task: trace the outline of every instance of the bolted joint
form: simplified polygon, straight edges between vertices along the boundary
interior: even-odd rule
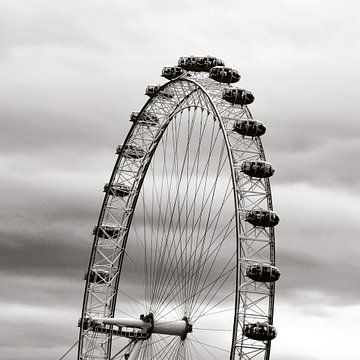
[[[149,333],[150,334],[152,333],[154,325],[154,318],[152,313],[150,313],[147,315],[141,314],[140,316],[140,320],[142,320],[145,324],[146,329]]]
[[[185,340],[187,336],[187,334],[192,332],[193,331],[193,327],[192,324],[190,324],[187,317],[183,317],[182,320],[186,322],[186,326],[184,335],[181,336],[181,340]]]

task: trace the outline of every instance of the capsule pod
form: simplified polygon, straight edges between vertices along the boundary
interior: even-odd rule
[[[238,104],[242,106],[251,104],[254,100],[255,98],[253,94],[249,91],[244,89],[236,88],[224,88],[222,94],[222,99],[223,99],[233,104]]]
[[[241,171],[245,173],[247,175],[251,177],[262,178],[266,178],[270,177],[274,174],[275,170],[269,162],[259,160],[255,161],[249,160],[247,160],[242,163],[241,167]]]
[[[251,279],[258,282],[272,282],[277,281],[280,277],[280,271],[276,267],[269,264],[263,264],[255,263],[257,264],[252,264],[247,267],[246,271],[246,275]]]
[[[119,236],[121,230],[119,227],[112,225],[102,225],[98,226],[95,226],[93,230],[93,231],[94,236],[97,232],[99,238],[115,238]]]
[[[266,131],[266,127],[261,122],[254,120],[250,119],[246,120],[245,119],[243,120],[239,120],[234,123],[233,130],[238,133],[244,136],[249,136],[253,137],[258,136],[262,136]]]
[[[193,56],[189,56],[187,57],[180,57],[178,63],[178,65],[182,68],[187,71],[202,72],[209,72],[211,68],[215,67],[216,66],[224,66],[224,62],[221,60],[211,56],[201,57]]]
[[[280,219],[276,213],[272,211],[262,210],[253,210],[246,213],[245,220],[254,226],[264,227],[268,227],[275,226],[278,224]]]
[[[119,155],[122,151],[123,156],[129,158],[135,159],[139,159],[145,156],[146,153],[147,152],[140,147],[135,145],[119,145],[116,149],[116,154],[118,154]]]
[[[135,123],[135,122],[140,125],[144,125],[151,126],[157,125],[159,122],[159,120],[157,116],[148,111],[143,111],[141,114],[141,116],[139,112],[132,112],[130,116],[130,121]]]
[[[109,190],[110,195],[112,195],[116,197],[125,197],[129,195],[131,190],[132,189],[128,186],[120,183],[113,183],[110,187],[108,183],[107,182],[104,186],[104,192],[108,192]]]
[[[164,67],[162,71],[162,75],[161,76],[169,80],[175,79],[176,78],[186,72],[180,67],[178,66],[174,66],[172,67]]]
[[[274,339],[276,337],[277,333],[275,327],[266,323],[261,323],[258,322],[254,323],[246,324],[243,328],[243,334],[250,339],[262,341],[270,341]]]
[[[210,78],[211,78],[216,81],[223,83],[234,83],[240,80],[240,76],[237,70],[232,69],[228,67],[222,66],[216,66],[212,68],[211,67],[209,74]]]
[[[110,277],[110,273],[108,271],[104,270],[97,269],[93,269],[89,271],[91,272],[89,273],[87,272],[84,277],[85,281],[88,277],[89,278],[89,282],[93,283],[104,284],[109,281]]]
[[[163,90],[160,91],[161,85],[150,85],[146,87],[145,94],[146,95],[150,97],[152,97],[158,94],[168,98],[172,98],[174,96],[170,92]]]
[[[153,97],[159,90],[161,86],[162,85],[149,85],[146,87],[145,94],[146,95],[150,97]]]

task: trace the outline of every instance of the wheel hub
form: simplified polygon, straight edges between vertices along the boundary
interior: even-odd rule
[[[140,329],[147,332],[149,338],[153,334],[158,334],[175,336],[179,336],[182,340],[186,340],[187,334],[192,332],[193,328],[187,317],[185,317],[180,320],[158,321],[154,320],[154,315],[151,313],[147,315],[141,314],[139,320],[134,319],[120,318],[91,318],[94,323],[105,325],[114,325],[119,327],[120,329],[124,327],[129,328],[133,328]]]

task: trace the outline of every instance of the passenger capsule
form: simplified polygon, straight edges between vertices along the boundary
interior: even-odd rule
[[[129,195],[131,190],[132,189],[128,186],[120,183],[113,183],[110,187],[108,183],[107,182],[104,186],[104,192],[108,192],[109,190],[110,195],[112,195],[116,197],[125,197]]]
[[[262,341],[270,341],[274,339],[276,337],[277,333],[275,327],[266,323],[262,323],[256,322],[258,323],[253,323],[247,324],[243,327],[243,331],[244,335],[250,339]]]
[[[234,123],[233,130],[240,134],[244,136],[249,136],[253,137],[258,136],[262,136],[266,131],[266,127],[261,122],[254,120],[249,120],[251,119],[247,120],[239,120]]]
[[[185,72],[181,67],[177,66],[172,66],[174,67],[164,67],[162,71],[162,75],[160,76],[167,78],[165,79],[171,80],[176,78],[185,73]]]
[[[247,160],[242,163],[241,167],[241,171],[245,173],[247,175],[251,177],[262,178],[266,178],[271,177],[274,173],[275,171],[271,164],[265,161],[260,161],[262,160],[255,161]]]
[[[220,66],[216,66],[212,68],[211,67],[209,74],[210,78],[211,78],[216,81],[223,83],[234,83],[240,80],[240,76],[237,70],[232,69],[228,67]]]
[[[143,111],[141,114],[141,116],[139,112],[132,112],[130,116],[130,121],[135,123],[135,122],[140,125],[144,125],[151,126],[157,125],[159,122],[159,120],[157,116],[148,111]]]
[[[90,271],[90,274],[87,272],[84,277],[84,281],[85,280],[89,277],[89,282],[93,283],[104,284],[109,281],[110,277],[110,273],[108,271],[102,270],[94,269]]]
[[[277,281],[280,277],[280,271],[274,266],[267,264],[261,264],[257,263],[255,264],[249,265],[246,270],[246,276],[247,276],[251,279],[258,282],[272,282]]]
[[[178,65],[182,68],[187,71],[202,72],[209,72],[211,68],[215,67],[216,66],[224,66],[224,62],[221,60],[211,56],[202,57],[190,56],[188,57],[181,57],[179,58]]]
[[[129,158],[135,159],[139,159],[145,156],[146,153],[147,152],[140,147],[135,145],[119,145],[116,150],[116,154],[118,154],[119,155],[122,151],[123,156]]]
[[[173,96],[173,94],[165,90],[161,90],[160,92],[161,85],[150,85],[148,86],[147,86],[145,91],[145,95],[149,96],[150,98],[158,94],[168,98],[172,98]]]
[[[112,225],[102,225],[98,226],[95,226],[93,230],[93,231],[94,236],[97,232],[99,238],[115,238],[119,236],[121,230],[119,227]]]
[[[272,211],[262,210],[253,210],[248,212],[247,212],[245,216],[245,220],[254,226],[263,227],[267,227],[276,226],[279,222],[280,219],[276,213]]]
[[[238,104],[242,106],[251,104],[254,100],[255,98],[253,94],[249,91],[244,89],[236,88],[224,88],[222,94],[222,99],[223,99],[233,104]]]

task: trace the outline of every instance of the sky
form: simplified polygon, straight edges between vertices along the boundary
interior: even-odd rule
[[[115,149],[124,139],[130,127],[129,114],[142,108],[146,100],[144,93],[146,85],[165,82],[160,76],[162,67],[176,64],[180,56],[214,54],[243,75],[239,85],[252,91],[256,98],[250,108],[255,118],[264,122],[268,129],[263,141],[267,157],[277,169],[272,181],[274,207],[282,221],[276,229],[277,262],[282,274],[277,286],[274,323],[279,333],[272,345],[272,359],[355,360],[359,358],[360,290],[358,283],[360,249],[358,211],[360,196],[358,160],[360,145],[359,100],[359,3],[355,1],[316,0],[192,1],[95,1],[1,0],[0,5],[0,189],[1,203],[0,230],[1,336],[0,351],[4,360],[57,359],[76,341],[84,287],[83,277],[91,250],[92,228],[96,221],[103,197],[102,188],[109,178],[115,159]]]

